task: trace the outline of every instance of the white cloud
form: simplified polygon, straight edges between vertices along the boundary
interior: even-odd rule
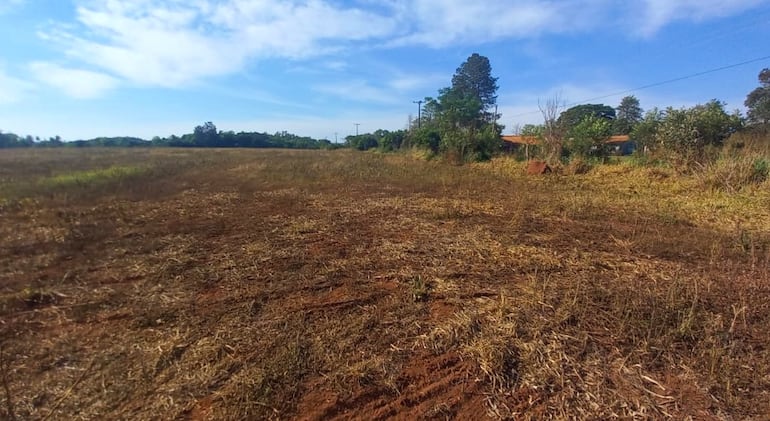
[[[54,87],[60,90],[69,96],[78,99],[87,99],[96,98],[108,91],[114,88],[118,85],[118,80],[106,74],[86,70],[67,68],[53,63],[45,62],[34,62],[29,65],[30,72],[37,80]]]
[[[285,0],[281,1],[253,0],[77,0],[76,22],[62,22],[40,34],[42,38],[60,45],[69,59],[140,85],[170,87],[189,86],[207,78],[230,75],[242,71],[255,61],[271,58],[303,60],[349,50],[403,46],[424,46],[439,48],[457,45],[472,45],[505,39],[532,40],[544,35],[605,30],[608,24],[644,36],[652,35],[665,26],[681,20],[700,21],[741,13],[760,4],[764,0],[647,0],[622,4],[611,0],[503,0],[492,2],[468,2],[464,0],[363,0],[345,3],[335,0]],[[321,65],[331,70],[345,71],[347,64],[332,58]],[[409,82],[405,78],[399,86],[405,89]]]
[[[188,3],[175,0],[113,0],[105,2],[92,2],[77,8],[77,19],[84,30],[78,34],[70,29],[52,29],[42,35],[46,38],[58,40],[69,57],[82,61],[139,84],[172,87],[188,85],[206,77],[226,75],[240,71],[249,59],[273,57],[306,58],[334,51],[347,43],[381,37],[392,32],[394,23],[390,19],[358,9],[335,7],[321,0],[272,2],[264,1],[230,0],[218,2],[202,0]]]
[[[422,0],[414,2],[412,8],[403,16],[410,21],[411,32],[394,40],[394,45],[420,44],[432,47],[443,47],[457,43],[468,44],[490,41],[508,37],[519,38],[529,38],[536,37],[544,33],[565,32],[575,28],[574,13],[568,13],[574,2],[539,2],[529,1],[469,2],[462,0]]]
[[[638,13],[634,13],[639,19],[631,19],[637,27],[638,33],[644,36],[651,36],[663,27],[675,21],[691,21],[695,22],[724,17],[740,13],[767,2],[763,0],[679,0],[675,1],[667,0],[645,0],[631,10],[637,9]]]
[[[18,78],[11,76],[5,72],[3,66],[0,66],[0,105],[5,105],[19,102],[31,94],[34,88],[33,84]]]

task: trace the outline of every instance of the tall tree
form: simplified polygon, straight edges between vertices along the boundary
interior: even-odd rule
[[[748,120],[754,123],[766,124],[770,123],[770,69],[765,67],[759,74],[758,78],[761,86],[753,90],[747,97],[744,104],[748,109]]]
[[[643,120],[643,112],[639,100],[634,96],[625,96],[621,101],[619,105],[616,109],[616,117],[613,130],[615,134],[625,135],[630,134],[636,124]]]
[[[481,104],[482,110],[489,111],[495,106],[497,97],[496,93],[498,88],[497,82],[498,78],[491,76],[491,66],[488,58],[477,53],[474,53],[457,69],[452,79],[452,89],[464,96],[469,96],[475,98]]]

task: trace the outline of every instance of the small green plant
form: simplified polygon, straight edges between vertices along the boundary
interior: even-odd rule
[[[412,295],[415,302],[424,302],[428,300],[430,287],[428,283],[419,275],[412,278]]]
[[[754,160],[752,170],[751,180],[756,183],[761,183],[768,179],[768,176],[770,176],[770,162],[766,157],[761,157]]]

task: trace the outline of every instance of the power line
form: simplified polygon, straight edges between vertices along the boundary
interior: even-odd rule
[[[636,91],[664,85],[680,81],[689,79],[708,74],[753,63],[765,60],[770,59],[770,55],[748,60],[741,62],[686,75],[638,87],[623,91],[616,92],[586,99],[565,105],[568,106],[572,106],[597,100],[631,93]],[[539,113],[539,111],[534,111],[530,112],[518,114],[509,117],[517,117]]]

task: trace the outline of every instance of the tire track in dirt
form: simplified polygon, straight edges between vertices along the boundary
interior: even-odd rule
[[[472,363],[454,352],[438,355],[423,353],[414,356],[402,369],[396,381],[398,392],[382,387],[362,388],[353,392],[353,397],[344,398],[318,385],[312,385],[308,387],[309,392],[304,396],[298,407],[299,419],[307,420],[348,419],[375,420],[393,419],[400,420],[409,420],[431,418],[446,418],[469,419],[477,418],[486,412],[486,397],[482,392],[482,385],[473,376],[475,369]]]

